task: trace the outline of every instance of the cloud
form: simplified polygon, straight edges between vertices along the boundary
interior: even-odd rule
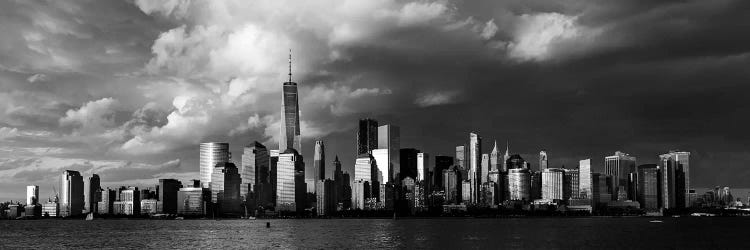
[[[66,112],[64,117],[60,118],[60,125],[65,126],[74,127],[74,131],[79,134],[96,134],[104,132],[108,129],[115,126],[114,116],[118,101],[112,98],[103,98],[95,101],[91,101],[86,103],[76,110],[71,109]]]
[[[456,100],[457,95],[458,97],[458,92],[452,91],[448,91],[446,92],[430,92],[421,94],[414,102],[417,105],[421,107],[426,107],[454,103]]]
[[[494,37],[498,30],[498,26],[495,24],[494,19],[490,19],[485,25],[481,32],[480,36],[485,39],[488,40],[492,39]]]
[[[569,16],[558,13],[540,13],[536,14],[525,14],[521,16],[512,41],[508,46],[509,57],[523,61],[528,60],[542,61],[550,58],[554,53],[555,46],[561,43],[581,36],[582,29],[577,22],[578,17],[574,16]]]
[[[0,141],[17,136],[19,135],[18,130],[17,128],[1,127],[0,128]]]
[[[35,74],[27,78],[27,81],[31,83],[42,82],[48,81],[48,79],[47,75],[43,74]]]

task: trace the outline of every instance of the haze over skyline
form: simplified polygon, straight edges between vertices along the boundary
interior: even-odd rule
[[[455,146],[467,143],[469,131],[477,131],[483,139],[483,150],[488,153],[495,139],[534,164],[541,149],[548,151],[550,167],[576,167],[579,159],[591,158],[595,171],[603,170],[604,157],[620,150],[638,158],[638,164],[658,163],[658,155],[675,148],[691,152],[691,187],[727,186],[748,189],[748,135],[750,102],[746,96],[750,88],[750,34],[750,2],[739,0],[695,1],[627,1],[609,2],[568,0],[560,1],[356,1],[334,0],[310,1],[132,1],[7,1],[0,3],[0,90],[0,200],[24,198],[25,185],[39,185],[44,200],[64,169],[79,170],[85,177],[98,173],[104,186],[128,185],[154,186],[157,178],[198,179],[198,143],[212,141],[228,142],[235,161],[239,163],[242,147],[257,139],[271,149],[278,148],[282,83],[287,80],[288,49],[294,52],[294,81],[298,83],[303,156],[311,179],[314,142],[319,137],[325,140],[327,177],[332,175],[331,161],[338,155],[345,171],[352,172],[356,145],[356,125],[361,117],[401,127],[401,148],[417,148],[432,155],[454,155]]]

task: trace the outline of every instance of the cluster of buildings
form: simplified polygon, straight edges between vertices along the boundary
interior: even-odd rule
[[[555,168],[550,166],[547,152],[541,150],[536,167],[518,154],[511,154],[507,145],[504,153],[500,153],[496,141],[489,152],[484,149],[481,136],[470,132],[466,142],[456,146],[454,156],[439,155],[432,157],[426,152],[412,148],[401,148],[399,127],[392,124],[379,124],[375,119],[361,119],[358,124],[356,154],[353,173],[343,172],[337,155],[331,163],[334,167],[333,176],[326,176],[325,144],[321,139],[314,142],[313,180],[305,180],[305,165],[302,154],[297,83],[292,81],[290,70],[289,81],[282,84],[282,100],[279,149],[270,149],[257,141],[244,146],[240,162],[233,161],[227,142],[202,142],[199,147],[199,165],[200,179],[183,183],[174,179],[160,179],[158,185],[143,190],[136,187],[102,188],[98,174],[85,178],[77,171],[66,170],[61,177],[60,192],[42,204],[38,199],[39,186],[29,186],[27,204],[24,213],[36,216],[74,216],[84,213],[123,215],[159,214],[245,216],[259,212],[297,214],[313,211],[319,215],[332,215],[342,211],[374,210],[410,214],[437,209],[447,212],[475,207],[497,208],[502,207],[511,208],[563,206],[567,209],[593,211],[609,207],[629,207],[652,211],[687,208],[697,197],[689,184],[689,152],[672,151],[658,156],[658,163],[637,165],[636,157],[620,152],[604,158],[604,172],[593,172],[592,159],[581,159],[577,168]]]

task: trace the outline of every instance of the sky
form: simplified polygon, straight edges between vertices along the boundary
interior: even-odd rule
[[[42,199],[48,197],[64,169],[78,170],[86,177],[99,173],[103,186],[154,186],[159,178],[198,179],[198,143],[212,141],[229,142],[234,160],[240,162],[242,147],[256,140],[271,148],[278,148],[282,84],[287,78],[289,49],[293,55],[293,80],[299,84],[303,153],[309,171],[315,139],[323,139],[329,164],[337,154],[345,171],[353,172],[358,119],[373,118],[381,123],[401,126],[401,147],[419,149],[431,155],[454,155],[455,146],[467,143],[469,132],[476,131],[483,139],[482,151],[489,152],[496,141],[502,151],[506,145],[536,166],[539,150],[546,150],[552,167],[576,168],[579,159],[591,158],[595,170],[603,170],[604,157],[619,150],[637,157],[637,164],[658,163],[658,155],[676,149],[691,152],[690,180],[694,187],[726,186],[750,189],[750,133],[750,98],[750,0],[634,0],[612,1],[578,0],[320,0],[316,1],[258,0],[201,1],[197,0],[98,0],[0,1],[0,125],[0,200],[25,198],[25,185],[40,185]]]

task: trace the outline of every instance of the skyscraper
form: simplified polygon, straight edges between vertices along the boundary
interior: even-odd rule
[[[625,153],[618,151],[614,155],[605,157],[605,174],[612,176],[613,199],[618,200],[635,200],[635,198],[630,191],[632,187],[630,187],[628,178],[629,174],[635,172],[636,158]]]
[[[387,171],[382,170],[384,177],[384,182],[400,182],[399,177],[401,174],[401,169],[400,162],[401,164],[400,147],[400,130],[398,126],[392,125],[382,125],[377,128],[377,149],[387,149],[388,153],[387,158]],[[378,164],[382,164],[379,161]]]
[[[238,169],[234,163],[228,162],[221,163],[218,163],[214,168],[212,176],[212,181],[210,184],[212,202],[219,205],[219,211],[223,214],[229,214],[236,215],[240,214],[241,205],[240,196],[240,192],[241,178]]]
[[[551,200],[563,200],[563,187],[564,171],[561,169],[548,168],[541,171],[541,176],[542,182],[541,195],[542,199]]]
[[[472,131],[469,135],[468,163],[469,167],[467,168],[471,184],[471,200],[470,202],[474,203],[478,203],[478,191],[480,190],[481,182],[481,172],[482,174],[481,165],[481,137],[477,134]]]
[[[457,198],[460,194],[458,191],[458,180],[455,169],[445,169],[442,171],[443,177],[443,185],[445,192],[445,197],[446,195],[445,202],[447,204],[453,204],[457,203]]]
[[[579,188],[580,186],[580,174],[578,169],[562,169],[564,172],[563,185],[563,199],[568,200],[572,198],[577,199],[580,192]]]
[[[690,200],[687,198],[690,190],[689,175],[689,159],[690,153],[683,151],[670,151],[669,153],[660,155],[660,161],[662,165],[662,204],[664,208],[684,208],[690,206]]]
[[[100,182],[100,178],[97,174],[93,174],[92,177],[89,177],[85,187],[84,186],[85,192],[85,197],[86,201],[85,206],[85,210],[91,213],[95,213],[98,212],[97,206],[101,198],[100,195],[101,195],[100,191],[101,189]]]
[[[582,199],[586,199],[593,200],[592,193],[592,188],[591,163],[590,159],[579,160],[579,191],[578,198]]]
[[[407,176],[413,178],[411,179],[416,179],[417,175],[417,155],[419,152],[419,150],[412,148],[401,148],[400,151],[400,160],[401,160],[400,164],[401,172],[399,177],[399,181]]]
[[[300,116],[300,113],[298,101],[298,92],[297,83],[292,81],[291,64],[291,52],[289,58],[289,78],[288,82],[283,83],[282,92],[282,97],[281,120],[283,123],[280,132],[281,136],[279,142],[279,150],[282,152],[288,148],[292,148],[296,150],[301,150]]]
[[[467,166],[466,163],[466,156],[465,145],[458,145],[460,146],[456,146],[456,150],[455,163],[458,168],[465,170]]]
[[[179,191],[182,186],[181,182],[175,179],[159,179],[158,199],[160,201],[157,206],[157,212],[167,214],[177,214],[177,203],[178,201],[177,196]]]
[[[373,179],[377,179],[373,177],[373,167],[376,162],[372,156],[368,154],[365,154],[358,157],[355,162],[354,172],[354,176],[353,180],[362,180],[367,182],[372,183]]]
[[[637,200],[640,204],[642,209],[646,211],[655,211],[659,209],[661,201],[660,193],[661,185],[659,185],[661,181],[660,170],[659,166],[655,164],[645,164],[637,167],[636,181],[638,188]]]
[[[314,170],[314,179],[316,183],[321,180],[325,180],[325,149],[324,144],[322,140],[318,140],[315,142],[314,155],[314,160],[313,164]]]
[[[337,154],[333,162],[334,169],[334,173],[335,197],[336,202],[343,202],[344,198],[344,187],[345,185],[343,177],[343,172],[341,168],[341,163],[338,157]]]
[[[449,169],[453,166],[454,160],[453,162],[453,157],[449,156],[435,156],[435,167],[434,186],[439,190],[446,190],[444,189],[445,187],[443,181],[443,171]]]
[[[276,180],[276,207],[277,211],[288,211],[301,212],[304,210],[305,202],[305,195],[307,187],[304,181],[304,164],[302,156],[294,149],[288,149],[280,154],[279,153],[276,173],[277,182]]]
[[[377,148],[388,148],[386,147],[380,147],[380,142],[379,135],[380,129],[376,120],[367,118],[368,119],[359,119],[359,129],[357,132],[357,155],[368,154],[373,150]]]
[[[27,186],[27,195],[26,204],[28,205],[32,205],[39,204],[39,186],[33,185],[29,185],[31,186]]]
[[[84,185],[83,178],[78,171],[69,170],[65,170],[61,177],[61,182],[60,213],[62,217],[74,216],[82,213],[84,206]]]
[[[200,180],[204,188],[208,188],[209,184],[210,184],[214,166],[218,163],[228,162],[230,157],[229,154],[229,143],[212,142],[200,143],[200,159],[199,163],[200,171]]]
[[[509,148],[509,144],[510,143],[506,142],[506,150],[503,156],[502,166],[503,166],[501,171],[504,173],[508,171],[509,168],[507,164],[509,159],[510,159]]]
[[[316,198],[316,205],[317,215],[321,216],[326,215],[332,215],[336,210],[336,201],[334,196],[335,192],[334,190],[335,186],[334,181],[329,179],[323,180],[316,180],[316,191],[317,189]]]
[[[255,185],[262,183],[267,183],[269,167],[269,161],[270,159],[268,149],[262,144],[256,141],[255,141],[249,145],[245,146],[243,150],[242,161],[240,172],[242,183],[240,187],[240,196],[246,198],[249,192],[257,190],[249,190],[252,189],[256,189]],[[261,195],[256,192],[256,196]]]
[[[500,157],[501,157],[497,146],[497,142],[495,140],[493,148],[489,156],[490,161],[489,163],[490,167],[489,171],[497,170],[497,171],[501,170],[502,165]]]
[[[429,171],[429,156],[428,154],[423,152],[419,152],[418,154],[417,152],[417,173],[415,181],[418,182],[426,180],[426,175]]]
[[[481,168],[480,179],[481,183],[489,182],[488,181],[488,179],[490,167],[490,155],[488,154],[482,154],[481,159]]]
[[[539,170],[541,171],[548,168],[548,159],[546,151],[542,150],[539,154]]]

